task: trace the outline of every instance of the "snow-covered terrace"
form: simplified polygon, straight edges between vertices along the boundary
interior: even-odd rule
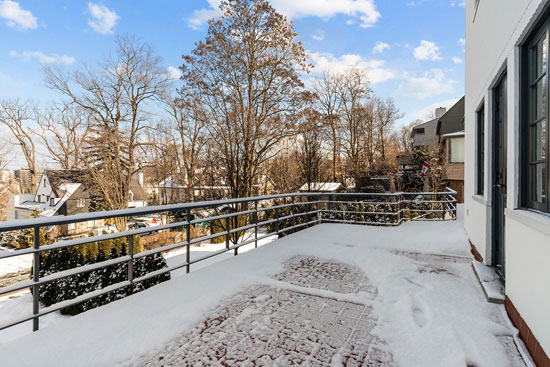
[[[456,367],[528,366],[532,363],[521,352],[521,345],[502,305],[488,303],[475,277],[459,208],[457,221],[437,222],[407,222],[395,227],[381,227],[340,224],[319,224],[239,255],[179,276],[145,291],[110,304],[58,322],[54,325],[0,346],[1,366],[202,366],[213,365],[236,366],[274,365],[345,366],[391,366]]]

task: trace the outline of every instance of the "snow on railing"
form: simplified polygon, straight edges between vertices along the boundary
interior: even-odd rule
[[[193,264],[229,251],[237,255],[240,247],[253,243],[256,248],[260,240],[274,236],[279,237],[321,223],[341,223],[386,226],[396,226],[406,221],[417,220],[456,220],[456,191],[449,189],[443,192],[349,193],[296,193],[202,202],[177,204],[87,213],[70,216],[47,217],[1,222],[0,233],[12,231],[32,230],[32,247],[11,251],[0,251],[0,260],[12,257],[33,254],[31,278],[0,288],[0,296],[30,287],[33,298],[33,312],[0,325],[1,330],[33,319],[33,331],[39,330],[39,317],[140,283],[181,268],[189,272]],[[40,277],[40,256],[53,251],[120,239],[125,238],[128,245],[127,254],[99,262],[79,266]],[[40,288],[80,274],[87,274],[123,263],[127,268],[127,278],[114,284],[44,307],[40,307]],[[50,229],[53,225],[63,229],[70,224],[95,220],[111,220],[124,218],[125,231],[65,240],[55,240],[50,244],[40,244],[45,241],[43,228]],[[161,254],[179,248],[185,248],[185,261],[138,276],[134,270],[139,260],[148,256]],[[171,244],[135,253],[134,244],[136,236],[145,236],[175,230],[181,237]],[[219,251],[191,260],[191,245],[215,239],[224,236],[225,246]],[[158,226],[131,229],[127,225],[135,218],[153,214],[163,218]],[[213,233],[201,235],[194,233],[205,222],[212,229],[215,225],[218,229]],[[248,239],[241,237],[247,230],[250,235]],[[259,229],[266,231],[259,234]]]

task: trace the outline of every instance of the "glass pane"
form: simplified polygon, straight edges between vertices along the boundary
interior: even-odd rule
[[[530,151],[530,160],[531,162],[543,160],[546,158],[546,141],[547,125],[546,120],[542,120],[542,121],[530,127],[529,143]]]
[[[540,39],[538,43],[531,49],[531,53],[530,80],[532,82],[544,73],[546,69],[547,57],[547,53],[546,32]]]
[[[530,200],[541,203],[546,203],[546,189],[545,185],[546,179],[546,172],[545,163],[533,165],[530,166]]]
[[[546,117],[546,104],[547,78],[545,75],[536,85],[530,88],[530,92],[531,94],[530,99],[531,107],[530,118],[530,122],[532,122],[541,119],[542,117]]]
[[[464,161],[464,139],[465,138],[462,137],[458,138],[451,138],[450,141],[450,162],[453,163],[463,163]]]

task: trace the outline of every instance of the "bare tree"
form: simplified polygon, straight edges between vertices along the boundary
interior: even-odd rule
[[[369,157],[367,153],[372,142],[372,123],[374,120],[372,104],[369,100],[370,96],[370,89],[367,82],[366,74],[362,69],[352,68],[342,76],[342,81],[339,86],[342,114],[342,143],[343,149],[346,159],[347,170],[357,183],[360,177],[364,175],[373,165],[373,157]]]
[[[206,127],[224,170],[225,181],[230,188],[232,197],[250,196],[259,177],[262,165],[277,153],[276,148],[281,140],[296,133],[293,115],[304,100],[303,84],[300,78],[300,72],[308,71],[307,56],[291,24],[264,0],[226,0],[221,3],[222,17],[218,20],[210,20],[207,36],[204,41],[199,41],[190,55],[184,57],[183,74],[184,90],[195,95],[204,111]]]
[[[4,100],[0,101],[0,124],[4,125],[8,129],[15,140],[13,144],[19,146],[31,175],[31,191],[35,190],[37,185],[38,175],[37,163],[36,159],[37,149],[34,138],[32,129],[29,125],[29,120],[33,119],[33,114],[34,108],[31,102],[27,101],[24,102],[16,99],[17,100]]]
[[[272,190],[270,193],[284,193],[295,192],[303,183],[302,177],[301,177],[299,165],[296,158],[296,152],[289,147],[288,149],[284,149],[277,155],[277,159],[273,159],[269,161],[266,168],[268,180]],[[296,143],[295,137],[292,137],[292,144]]]
[[[390,137],[393,127],[396,121],[403,116],[396,107],[393,99],[389,98],[385,100],[376,97],[374,100],[375,119],[377,136],[377,146],[380,154],[379,161],[380,159],[379,168],[384,169],[389,165],[386,159],[386,146]]]
[[[83,149],[87,136],[91,129],[89,112],[80,108],[71,105],[67,103],[63,103],[55,105],[44,111],[36,111],[35,117],[40,129],[39,135],[41,139],[53,160],[59,164],[62,169],[71,170],[84,168],[83,155]]]
[[[323,154],[322,140],[323,136],[322,124],[320,120],[320,115],[317,111],[309,109],[305,111],[303,121],[299,127],[299,132],[297,140],[297,148],[295,151],[296,159],[300,172],[301,181],[306,183],[308,187],[308,191],[313,189],[312,183],[317,182],[324,182],[328,177]]]
[[[340,115],[341,101],[340,88],[342,80],[342,74],[324,71],[319,79],[313,80],[313,91],[315,95],[315,101],[316,109],[322,114],[324,129],[327,133],[328,140],[331,147],[332,158],[331,171],[331,178],[334,182],[338,181],[337,177],[337,173],[339,169],[339,165],[341,150],[341,122]]]
[[[196,97],[181,91],[178,97],[166,96],[163,99],[165,103],[165,109],[169,114],[179,139],[177,143],[178,153],[177,155],[178,169],[179,174],[183,177],[183,182],[187,193],[186,195],[188,200],[194,201],[194,188],[198,178],[196,177],[198,172],[201,154],[208,140],[205,135],[206,131],[205,125],[207,121],[206,112],[202,107]]]
[[[130,36],[116,37],[116,50],[113,55],[107,57],[95,68],[88,67],[68,73],[59,68],[49,67],[44,68],[46,82],[49,87],[61,93],[72,104],[89,114],[92,126],[86,140],[85,164],[105,200],[105,206],[109,209],[119,209],[128,207],[130,184],[133,175],[143,167],[142,163],[137,161],[136,156],[139,147],[146,143],[141,138],[144,130],[150,126],[150,116],[147,112],[147,103],[157,98],[167,83],[165,72],[160,68],[160,58],[155,55],[153,49],[150,45]]]

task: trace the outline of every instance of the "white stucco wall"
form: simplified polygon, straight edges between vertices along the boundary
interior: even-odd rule
[[[492,89],[503,71],[507,72],[508,161],[507,182],[507,199],[505,251],[506,292],[541,344],[546,353],[550,355],[550,265],[550,217],[525,211],[517,211],[519,204],[518,184],[519,158],[518,148],[519,100],[519,46],[548,2],[547,0],[481,0],[474,19],[474,0],[466,0],[466,44],[465,121],[466,138],[465,143],[465,227],[469,237],[487,263],[491,262],[491,175],[493,168],[491,162],[492,142]],[[483,197],[475,195],[476,173],[476,112],[483,100],[485,109],[485,193]],[[534,222],[538,225],[525,225]]]

